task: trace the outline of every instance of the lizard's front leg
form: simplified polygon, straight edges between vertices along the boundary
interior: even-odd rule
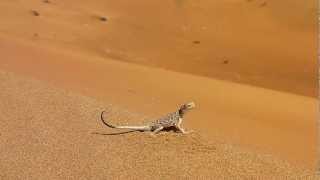
[[[179,125],[175,127],[180,131],[180,132],[184,134],[188,134],[194,132],[193,130],[189,131],[186,131]]]

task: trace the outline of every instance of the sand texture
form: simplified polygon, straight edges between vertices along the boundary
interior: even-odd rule
[[[73,51],[79,51],[96,56],[157,67],[219,79],[242,83],[315,97],[317,93],[316,85],[317,69],[317,2],[313,0],[308,1],[294,0],[224,0],[220,1],[204,0],[197,1],[185,0],[124,0],[120,1],[110,0],[94,0],[88,1],[70,0],[66,1],[56,0],[50,0],[50,3],[45,3],[41,0],[1,0],[0,8],[0,32],[6,36],[22,39],[33,42],[40,46],[48,46],[58,49],[67,49]],[[106,22],[100,19],[106,17]]]
[[[317,122],[319,106],[317,96],[317,10],[316,1],[286,0],[196,0],[92,0],[88,1],[72,0],[0,0],[0,179],[213,179],[317,179],[312,175],[317,159]],[[109,135],[118,132],[103,126],[99,120],[100,112],[108,107],[115,112],[128,112],[137,116],[129,118],[110,118],[114,124],[142,124],[145,117],[157,117],[176,110],[181,104],[193,100],[197,107],[185,117],[183,124],[186,129],[192,129],[196,132],[186,136],[167,131],[154,138],[147,133],[133,133]]]
[[[10,73],[0,72],[1,87],[0,102],[1,115],[0,158],[0,178],[5,179],[116,179],[173,179],[204,179],[243,178],[247,179],[254,178],[272,179],[277,178],[312,178],[310,172],[295,168],[283,161],[278,160],[269,155],[263,155],[241,150],[241,148],[217,141],[209,141],[198,132],[187,136],[168,132],[161,133],[155,138],[145,133],[135,133],[119,135],[106,135],[113,131],[100,124],[99,113],[107,105],[90,98],[55,88],[47,84],[30,79],[22,78]]]

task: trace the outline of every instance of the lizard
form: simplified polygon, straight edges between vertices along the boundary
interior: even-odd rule
[[[182,104],[178,109],[177,111],[170,113],[155,120],[149,124],[140,126],[116,126],[109,123],[105,121],[103,114],[106,112],[102,110],[101,117],[101,121],[107,126],[111,128],[120,129],[124,129],[136,131],[143,131],[141,132],[147,131],[151,132],[153,136],[154,135],[164,129],[172,127],[184,134],[190,133],[192,131],[188,132],[186,131],[182,128],[181,124],[186,113],[187,112],[195,107],[195,103],[194,102],[190,102],[188,103]]]

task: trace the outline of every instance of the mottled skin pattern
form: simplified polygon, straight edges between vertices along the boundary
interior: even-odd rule
[[[194,108],[195,106],[194,102],[190,102],[180,106],[178,110],[174,112],[168,114],[156,120],[148,125],[142,126],[115,126],[108,123],[104,120],[103,116],[104,110],[101,114],[101,119],[104,124],[109,127],[119,129],[125,129],[141,131],[151,131],[154,135],[165,128],[169,128],[171,127],[175,128],[182,133],[189,133],[184,130],[181,126],[181,124],[183,120],[183,118],[187,111],[188,111]]]

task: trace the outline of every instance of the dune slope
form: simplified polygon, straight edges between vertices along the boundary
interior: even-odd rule
[[[166,133],[154,138],[145,133],[135,133],[119,135],[105,135],[113,131],[100,124],[99,113],[107,104],[95,100],[91,98],[59,89],[42,82],[1,71],[0,76],[0,86],[1,90],[0,97],[0,175],[1,179],[19,179],[28,177],[30,179],[74,179],[89,178],[100,179],[109,178],[132,179],[201,178],[207,179],[232,177],[243,178],[262,178],[266,179],[281,178],[317,178],[309,172],[294,167],[269,155],[261,155],[242,150],[241,148],[217,141],[208,140],[199,133],[195,133],[187,136],[179,134]]]
[[[104,57],[177,71],[242,83],[315,97],[317,93],[316,86],[317,68],[317,1],[285,0],[225,0],[221,1],[203,0],[199,1],[181,0],[138,0],[134,1],[130,0],[115,1],[111,0],[98,0],[86,1],[70,0],[66,1],[50,0],[50,4],[40,0],[19,1],[4,0],[0,1],[0,34],[10,37],[24,39],[41,46],[50,46],[56,48],[85,52],[94,56]],[[103,22],[101,18],[107,19]]]
[[[313,168],[316,160],[316,121],[318,108],[317,99],[245,85],[168,71],[121,62],[110,59],[102,59],[98,57],[85,55],[80,52],[72,53],[66,53],[62,50],[51,49],[47,47],[41,47],[25,42],[1,38],[0,45],[0,52],[3,58],[0,62],[0,69],[49,82],[57,86],[111,103],[116,104],[134,109],[140,112],[159,115],[173,111],[182,103],[192,100],[196,102],[197,107],[192,113],[188,114],[186,122],[187,127],[204,133],[210,137],[219,136],[224,139],[255,149],[261,152],[272,153],[277,156],[295,163]]]
[[[139,172],[144,172],[146,176],[156,172],[163,175],[164,171],[159,172],[155,168],[163,170],[173,168],[180,177],[186,174],[193,176],[201,173],[205,176],[225,176],[230,170],[230,175],[252,177],[259,173],[266,177],[270,172],[276,176],[297,175],[300,170],[294,173],[294,169],[273,158],[262,155],[267,154],[300,166],[314,168],[316,157],[316,120],[318,116],[317,83],[316,42],[316,2],[296,0],[229,0],[213,1],[165,0],[161,1],[137,0],[103,0],[81,1],[1,0],[0,5],[0,63],[1,79],[0,107],[2,155],[0,165],[3,177],[14,177],[26,175],[33,177],[47,176],[56,178],[69,176],[76,177],[82,175],[106,177],[108,171],[113,178],[119,172],[126,178],[132,172],[136,178]],[[157,116],[173,111],[182,103],[192,100],[196,102],[197,108],[186,117],[185,126],[199,132],[187,137],[171,134],[160,136],[156,142],[144,134],[136,133],[110,137],[90,133],[110,131],[99,125],[96,118],[108,102],[147,115]],[[217,139],[242,146],[248,150],[240,150],[229,145],[218,143]],[[138,152],[156,152],[161,155],[139,156]],[[114,122],[116,123],[137,123],[138,119]],[[133,171],[118,171],[119,168]],[[170,146],[171,141],[177,148]],[[175,163],[168,165],[169,160]]]

